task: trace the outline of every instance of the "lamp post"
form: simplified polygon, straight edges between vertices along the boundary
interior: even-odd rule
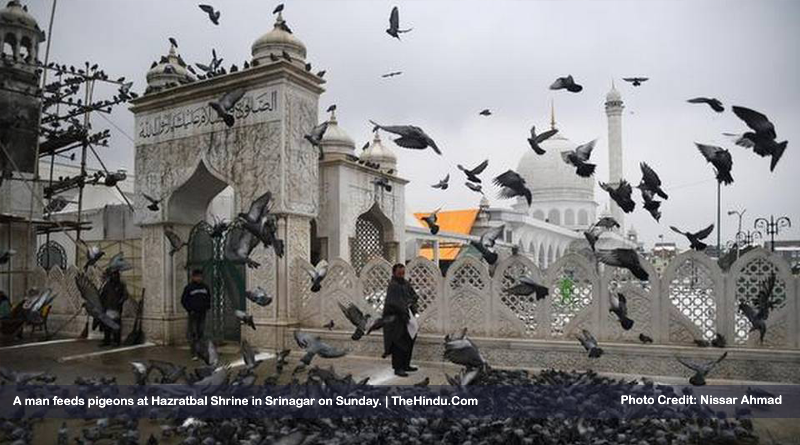
[[[774,241],[775,235],[779,234],[781,229],[784,228],[791,227],[791,220],[785,216],[778,217],[777,219],[771,214],[768,221],[766,218],[757,218],[754,222],[754,228],[764,230],[770,237],[771,251],[774,251]]]
[[[742,231],[742,220],[743,216],[747,209],[742,209],[741,211],[737,210],[729,210],[727,213],[728,216],[734,215],[738,215],[738,227],[736,237],[736,257],[738,261],[740,249],[739,240],[739,235]]]
[[[748,246],[752,244],[757,239],[762,239],[762,233],[756,229],[752,231],[748,230],[746,231],[739,231],[736,235],[736,242],[740,245],[744,246]]]

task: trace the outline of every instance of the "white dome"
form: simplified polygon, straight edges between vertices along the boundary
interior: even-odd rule
[[[363,152],[360,156],[360,160],[373,163],[380,165],[381,170],[392,170],[396,168],[397,162],[397,157],[392,150],[382,144],[378,133],[376,131],[372,142]]]
[[[36,34],[40,42],[45,41],[45,34],[40,28],[36,19],[27,12],[27,7],[23,7],[18,0],[10,0],[4,9],[0,10],[0,24],[4,29],[13,28],[23,28]]]
[[[561,155],[563,151],[573,150],[578,146],[560,132],[539,145],[547,152],[543,155],[538,155],[529,148],[518,163],[517,171],[525,180],[532,193],[534,202],[541,201],[567,200],[572,201],[594,201],[594,183],[592,178],[583,178],[577,175],[574,168],[564,162]]]
[[[187,69],[187,65],[171,45],[168,56],[162,56],[159,62],[149,70],[146,76],[148,86],[145,93],[156,92],[165,89],[192,82],[196,79]]]
[[[256,40],[252,45],[251,50],[253,62],[257,64],[266,64],[271,63],[270,54],[281,57],[283,51],[285,51],[293,58],[297,59],[301,62],[305,60],[307,52],[305,44],[292,33],[288,31],[288,28],[285,21],[282,17],[282,13],[279,12],[273,29]]]
[[[355,141],[339,126],[334,112],[332,112],[326,129],[320,142],[321,148],[324,154],[338,153],[352,156],[355,151]]]

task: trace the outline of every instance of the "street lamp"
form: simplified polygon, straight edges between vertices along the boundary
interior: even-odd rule
[[[736,235],[736,242],[743,246],[751,246],[756,239],[762,239],[762,233],[756,229],[752,231],[748,230],[746,231],[739,231]]]
[[[776,234],[779,234],[781,229],[784,228],[791,227],[791,221],[787,216],[782,216],[775,219],[774,215],[770,215],[769,220],[765,218],[757,218],[754,222],[754,228],[764,230],[770,237],[771,250],[774,252],[774,239]]]
[[[738,226],[737,233],[742,231],[742,220],[743,216],[746,211],[746,209],[742,209],[741,211],[735,210],[729,210],[727,213],[728,216],[737,215],[738,217]]]

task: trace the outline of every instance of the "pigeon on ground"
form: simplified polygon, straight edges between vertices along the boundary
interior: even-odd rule
[[[498,196],[503,199],[508,199],[520,196],[525,198],[529,206],[532,204],[532,195],[531,190],[527,187],[525,179],[520,175],[512,170],[509,170],[493,179],[493,183],[501,188]]]
[[[700,251],[704,251],[708,247],[707,244],[703,243],[702,240],[708,237],[713,231],[715,226],[712,224],[707,227],[699,231],[694,233],[690,232],[684,232],[680,230],[674,226],[670,226],[671,230],[686,237],[690,242],[690,246],[693,250]]]
[[[397,145],[404,148],[421,150],[429,147],[435,152],[440,155],[442,154],[435,141],[420,128],[415,126],[408,125],[392,126],[383,126],[371,120],[370,123],[374,126],[373,131],[379,129],[400,136],[392,141]]]
[[[572,75],[569,75],[565,77],[561,77],[557,78],[555,82],[549,87],[552,90],[558,90],[565,89],[570,92],[575,93],[582,91],[583,87],[579,84],[575,83],[574,79]]]
[[[160,204],[162,200],[161,199],[157,199],[145,193],[142,193],[143,197],[150,203],[147,205],[147,209],[153,211],[159,211],[159,204]]]
[[[147,362],[141,361],[134,361],[130,362],[134,376],[136,386],[137,385],[145,385],[148,381],[149,375],[153,368]]]
[[[245,291],[245,295],[246,299],[262,307],[268,306],[272,302],[273,298],[269,295],[268,295],[267,291],[260,286],[258,286],[251,291]]]
[[[449,186],[449,184],[450,174],[448,173],[445,178],[439,181],[438,183],[431,186],[433,188],[437,188],[442,190],[446,190]]]
[[[755,153],[763,157],[771,156],[771,160],[770,171],[773,171],[781,158],[787,146],[788,141],[776,142],[777,135],[774,126],[764,114],[748,108],[733,105],[732,110],[736,116],[740,118],[752,131],[744,133],[737,142],[738,145],[753,149]]]
[[[258,351],[252,347],[246,339],[243,339],[241,343],[241,354],[247,370],[253,370],[258,367],[262,361],[255,358],[258,353]]]
[[[624,268],[628,270],[638,279],[644,281],[649,280],[649,274],[643,267],[640,261],[639,256],[634,249],[620,248],[615,249],[599,250],[595,253],[598,261],[607,265],[611,266]]]
[[[627,299],[623,293],[619,292],[611,292],[609,295],[609,304],[610,302],[609,312],[615,314],[621,326],[624,330],[630,330],[635,322],[628,317]]]
[[[495,264],[498,258],[498,254],[495,252],[494,248],[497,239],[501,237],[505,231],[505,224],[488,230],[480,236],[479,241],[471,240],[469,244],[481,253],[483,259],[490,265]]]
[[[541,148],[540,144],[555,135],[559,131],[554,128],[537,135],[536,133],[535,126],[532,126],[530,130],[530,138],[528,138],[529,145],[537,155],[543,155],[547,152]]]
[[[429,377],[425,377],[424,379],[419,382],[413,384],[413,386],[418,387],[427,387],[430,383],[430,379]]]
[[[632,191],[632,187],[627,181],[622,180],[615,186],[610,184],[599,182],[600,188],[607,192],[615,203],[626,213],[631,213],[635,208],[635,202],[631,199]]]
[[[535,300],[543,300],[549,293],[549,289],[546,287],[536,282],[532,276],[522,276],[517,281],[517,283],[502,291],[508,294],[520,296],[529,296],[535,293]]]
[[[246,325],[250,327],[254,330],[256,330],[256,326],[253,319],[253,315],[237,309],[234,313],[235,316],[240,323]]]
[[[478,193],[483,194],[482,185],[467,181],[466,180],[465,185],[465,186],[471,190]]]
[[[188,242],[183,242],[179,235],[169,228],[165,228],[164,232],[167,239],[170,244],[170,248],[169,255],[172,256],[177,252],[181,250],[184,246],[188,246]]]
[[[318,292],[321,288],[321,283],[325,278],[327,274],[328,270],[328,262],[322,258],[313,269],[308,271],[311,281],[311,286],[310,288],[311,292]]]
[[[690,99],[686,101],[693,104],[707,104],[714,111],[718,113],[722,113],[724,111],[724,107],[722,103],[718,99],[714,98],[700,97]]]
[[[394,6],[391,11],[389,21],[389,27],[386,31],[389,35],[400,40],[399,34],[404,33],[410,32],[413,28],[404,29],[400,29],[399,18],[399,10],[397,6]]]
[[[727,185],[731,184],[734,181],[731,175],[733,161],[729,151],[720,147],[696,143],[697,148],[706,160],[715,168],[717,182]]]
[[[215,10],[213,6],[205,4],[201,4],[197,6],[208,15],[210,21],[215,25],[219,25],[219,19],[221,15],[220,11]]]
[[[438,219],[437,215],[441,208],[440,208],[426,216],[422,217],[423,222],[428,226],[431,234],[436,235],[440,229],[439,225],[436,224]]]
[[[603,349],[599,347],[597,341],[590,331],[583,329],[581,335],[576,335],[576,339],[578,339],[580,343],[585,349],[588,353],[588,358],[599,358],[603,353]]]
[[[645,82],[650,79],[649,78],[643,77],[633,77],[629,78],[623,78],[623,80],[632,84],[632,86],[637,87],[643,85],[641,84]]]
[[[460,164],[457,165],[458,169],[464,172],[466,176],[468,181],[475,183],[481,183],[481,179],[477,176],[480,174],[487,168],[489,160],[485,160],[475,167],[471,169],[466,168]]]
[[[237,103],[244,97],[245,93],[244,88],[237,88],[224,94],[218,101],[210,101],[208,104],[216,113],[219,118],[223,120],[228,127],[232,127],[236,121],[232,111]]]
[[[444,354],[443,356],[446,360],[455,364],[467,367],[468,369],[485,368],[487,365],[478,348],[469,338],[462,338],[446,341],[444,347]]]
[[[479,115],[484,116],[491,116],[492,114],[492,112],[488,109],[484,109],[479,112]]]
[[[565,151],[561,153],[564,162],[575,167],[578,175],[582,177],[589,177],[593,175],[596,167],[596,165],[588,162],[597,140],[593,140],[585,144],[578,146],[574,151]]]
[[[706,376],[722,361],[727,357],[727,352],[724,352],[718,359],[704,363],[697,363],[689,362],[681,358],[677,358],[677,361],[688,368],[694,371],[695,373],[689,380],[690,383],[695,386],[702,386],[706,384]]]

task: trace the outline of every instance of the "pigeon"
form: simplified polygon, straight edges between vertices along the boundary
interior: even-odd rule
[[[164,233],[167,239],[170,244],[170,248],[169,255],[172,256],[177,252],[181,250],[184,246],[188,246],[188,242],[183,242],[179,235],[169,228],[165,228]]]
[[[555,135],[559,131],[554,128],[537,135],[535,130],[535,126],[532,126],[530,130],[530,138],[528,138],[529,145],[537,155],[543,155],[547,152],[541,148],[540,144]]]
[[[303,136],[313,146],[319,148],[324,134],[327,129],[328,125],[328,120],[317,125],[312,129],[310,133]]]
[[[649,190],[663,199],[668,199],[668,196],[661,187],[662,183],[657,173],[646,163],[642,162],[640,166],[643,176],[638,188],[645,190]]]
[[[536,282],[532,276],[523,276],[518,279],[516,284],[502,291],[508,294],[520,296],[529,296],[535,293],[535,300],[543,300],[549,293],[549,289],[546,287]]]
[[[241,343],[241,354],[247,370],[252,370],[258,367],[262,361],[255,358],[258,353],[258,351],[253,348],[246,339],[243,339]]]
[[[162,200],[154,198],[146,193],[142,193],[143,197],[150,203],[147,205],[147,209],[153,211],[159,211],[159,205]]]
[[[613,200],[625,213],[629,213],[633,211],[635,207],[635,202],[631,199],[632,188],[628,182],[624,180],[621,180],[615,188],[613,185],[601,182],[599,184],[602,189],[607,192]]]
[[[565,89],[570,92],[575,93],[582,91],[583,87],[575,82],[572,75],[567,75],[569,76],[557,78],[555,82],[553,82],[549,88],[552,90],[558,90]]]
[[[316,75],[318,77],[321,79],[325,76],[326,72],[326,70],[321,70],[317,72]]]
[[[47,204],[44,209],[44,213],[49,214],[56,213],[61,211],[68,205],[69,201],[61,195],[57,195],[50,200]]]
[[[494,265],[498,258],[498,254],[493,250],[497,239],[505,232],[505,225],[502,225],[488,230],[480,236],[479,241],[471,240],[470,245],[480,252],[484,260],[490,265]]]
[[[436,223],[437,219],[438,212],[442,209],[440,208],[425,216],[421,218],[429,228],[431,235],[435,235],[439,232],[440,228]]]
[[[306,63],[304,67],[307,72],[310,72],[312,69],[312,64],[310,63]]]
[[[623,78],[623,80],[632,84],[632,86],[637,87],[643,85],[641,84],[645,82],[650,79],[649,78],[643,77],[633,77],[629,78]]]
[[[706,104],[713,109],[712,110],[718,113],[722,113],[725,109],[721,102],[718,99],[714,98],[700,97],[687,100],[687,102],[695,104]]]
[[[733,162],[729,151],[716,146],[695,143],[698,149],[707,161],[712,164],[716,172],[716,178],[718,182],[727,185],[731,184],[734,181],[731,175],[731,171]]]
[[[220,11],[216,11],[213,6],[205,4],[201,4],[197,6],[207,14],[211,22],[215,25],[219,25],[219,19],[221,14]]]
[[[283,241],[277,238],[277,223],[275,215],[270,214],[272,195],[269,190],[253,201],[247,213],[239,213],[238,218],[244,223],[243,228],[250,233],[267,248],[272,247],[275,253],[278,257],[283,257],[284,251],[284,245]],[[252,249],[251,247],[248,251],[248,255]],[[240,246],[241,249],[246,246]]]
[[[52,375],[42,371],[26,372],[21,372],[1,367],[0,368],[0,379],[15,385],[25,385],[31,382],[37,381],[46,382],[51,382],[55,380]],[[4,383],[0,383],[1,386]]]
[[[119,252],[112,257],[109,262],[106,266],[104,271],[105,275],[109,275],[115,272],[122,272],[133,269],[133,267],[130,263],[125,260],[123,252]]]
[[[443,357],[448,361],[458,365],[464,366],[469,369],[481,368],[485,368],[487,365],[478,348],[469,338],[464,337],[447,341],[444,343],[444,352]]]
[[[763,345],[763,340],[767,330],[766,320],[773,305],[773,295],[776,283],[776,278],[774,272],[766,279],[759,284],[760,288],[755,301],[755,307],[745,300],[739,301],[738,308],[751,324],[750,332],[755,331],[759,331],[759,340]]]
[[[576,338],[585,349],[588,353],[588,358],[599,358],[603,353],[603,349],[599,347],[597,341],[590,331],[583,329],[581,335],[576,335]]]
[[[700,347],[705,348],[710,346],[710,342],[704,339],[696,339],[692,341],[694,342],[696,346]]]
[[[152,367],[148,363],[140,361],[131,361],[130,364],[132,368],[136,385],[146,385],[149,377],[150,372],[152,371]]]
[[[627,299],[624,294],[620,292],[609,293],[609,304],[610,302],[609,312],[613,313],[617,318],[622,328],[627,331],[631,329],[634,323],[634,321],[628,317]]]
[[[596,140],[593,140],[585,144],[578,146],[574,151],[565,151],[561,153],[564,162],[575,167],[576,167],[576,173],[582,177],[589,177],[593,175],[597,165],[586,162],[588,161],[595,146]]]
[[[736,116],[740,118],[752,131],[743,134],[737,143],[737,145],[753,148],[754,152],[762,157],[771,156],[771,160],[770,171],[774,171],[786,148],[788,141],[776,142],[777,135],[774,126],[764,114],[748,108],[733,105],[732,110]]]
[[[393,126],[383,126],[371,120],[369,122],[374,126],[373,131],[380,129],[387,132],[401,136],[393,140],[395,144],[401,147],[411,149],[417,149],[421,150],[430,147],[436,153],[440,155],[442,154],[440,150],[433,139],[429,136],[419,127],[409,125]]]
[[[245,295],[246,299],[262,307],[268,306],[272,302],[273,298],[269,295],[268,295],[267,291],[260,286],[257,286],[254,290],[250,291],[245,291]]]
[[[656,200],[654,192],[649,189],[641,188],[640,189],[643,201],[643,206],[657,222],[660,221],[661,214],[660,210],[661,201]]]
[[[224,257],[229,261],[239,264],[243,263],[252,268],[260,267],[259,263],[248,258],[252,252],[259,243],[259,239],[247,230],[238,230],[232,232],[227,237],[224,250]]]
[[[429,377],[425,377],[424,379],[419,382],[413,384],[414,387],[427,387],[430,383],[430,379]]]
[[[688,232],[684,232],[673,226],[669,226],[671,230],[686,237],[690,242],[690,247],[694,250],[699,251],[703,251],[709,246],[701,241],[706,238],[711,234],[714,229],[714,224],[712,224],[707,227],[699,231],[694,233]]]
[[[596,250],[596,243],[599,239],[599,235],[595,232],[595,228],[591,228],[588,230],[583,231],[584,236],[589,244],[590,248],[594,253]]]
[[[356,329],[350,338],[355,341],[362,339],[363,335],[367,334],[370,326],[370,314],[364,314],[355,304],[351,303],[346,306],[339,302],[337,303],[340,309],[345,316]]]
[[[388,193],[392,191],[392,186],[387,178],[383,177],[380,177],[373,180],[372,183]]]
[[[466,180],[465,185],[466,187],[475,192],[483,194],[482,185],[473,183]]]
[[[727,344],[727,340],[726,339],[722,334],[717,332],[714,337],[711,341],[711,346],[719,348],[725,348]]]
[[[635,250],[624,248],[615,248],[617,249],[599,250],[595,253],[598,261],[607,265],[611,266],[624,268],[628,270],[638,279],[644,281],[649,280],[649,274],[642,266],[638,255]]]
[[[381,75],[382,78],[388,78],[398,76],[404,73],[401,71],[392,71],[394,72],[389,72]]]
[[[120,328],[119,324],[110,317],[103,308],[103,305],[101,301],[99,291],[92,281],[83,273],[79,273],[75,278],[76,286],[84,302],[83,306],[92,318],[103,325],[108,329],[117,332]]]
[[[484,109],[479,112],[479,115],[484,116],[491,116],[492,114],[492,112],[488,109]]]
[[[640,333],[638,339],[644,344],[651,344],[653,343],[653,339],[643,333]]]
[[[101,250],[99,246],[95,245],[88,247],[86,255],[87,260],[84,266],[84,271],[87,271],[91,267],[95,265],[105,254],[105,252]],[[2,257],[0,257],[0,264],[3,264]]]
[[[235,122],[235,118],[231,111],[239,101],[243,98],[245,91],[243,88],[238,88],[224,94],[218,101],[212,101],[208,103],[209,105],[225,123],[228,127],[232,127]]]
[[[677,358],[677,361],[688,368],[694,371],[695,373],[688,381],[694,386],[702,386],[706,384],[706,380],[705,379],[708,373],[712,371],[717,365],[727,357],[727,352],[724,352],[718,359],[704,363],[697,363],[689,362],[681,358]]]
[[[386,31],[389,35],[400,40],[399,34],[404,33],[410,32],[413,28],[405,29],[400,29],[399,18],[399,10],[397,6],[394,6],[391,11],[389,21],[389,27]]]
[[[178,48],[178,44],[176,39],[172,37],[169,37],[168,39],[172,47],[176,48],[176,49]]]
[[[256,330],[256,326],[253,319],[253,315],[237,309],[234,313],[235,316],[240,323],[246,325],[250,327],[254,330]]]
[[[450,174],[448,173],[445,178],[439,181],[438,183],[431,186],[433,188],[437,188],[442,190],[446,190],[449,186],[449,184]]]
[[[336,358],[345,356],[348,352],[342,349],[336,348],[321,341],[319,337],[314,335],[299,331],[294,331],[294,338],[298,346],[306,351],[306,354],[300,360],[303,365],[308,366],[316,355],[318,355],[323,358]]]
[[[331,319],[331,320],[322,326],[322,327],[327,329],[330,331],[332,331],[335,326],[335,324],[334,320]]]
[[[311,279],[312,284],[310,290],[313,292],[318,292],[321,288],[321,283],[325,278],[327,274],[328,268],[328,262],[322,258],[317,264],[313,270],[308,271]]]
[[[460,164],[457,165],[458,169],[464,172],[467,177],[467,180],[474,183],[481,183],[481,179],[477,176],[480,174],[487,168],[489,160],[487,159],[472,169],[468,169]]]
[[[509,170],[493,179],[493,183],[501,188],[498,196],[503,199],[508,199],[520,196],[525,198],[529,206],[532,204],[532,194],[530,189],[526,185],[525,179],[517,173],[512,170]]]
[[[594,227],[603,229],[607,230],[611,230],[615,228],[620,228],[619,224],[613,217],[609,216],[604,216],[599,219],[594,225]]]
[[[273,11],[273,15],[282,12],[284,9],[284,4],[282,3],[276,6]]]

